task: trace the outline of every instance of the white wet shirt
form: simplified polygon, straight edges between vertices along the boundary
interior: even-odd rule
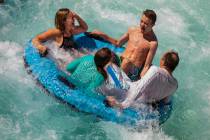
[[[110,63],[106,68],[107,73],[108,77],[102,86],[101,86],[96,90],[106,96],[113,96],[119,101],[123,101],[127,95],[127,91],[130,87],[131,80],[128,77],[124,72],[122,69],[115,65],[116,64]],[[108,69],[108,67],[110,68],[112,72],[111,73]]]
[[[139,80],[135,82],[132,82],[128,91],[126,99],[122,102],[122,106],[125,108],[130,106],[133,103],[141,102],[148,103],[152,103],[160,100],[171,95],[175,92],[178,87],[178,84],[176,79],[168,73],[165,69],[157,67],[158,66],[151,66],[150,68],[144,76]]]

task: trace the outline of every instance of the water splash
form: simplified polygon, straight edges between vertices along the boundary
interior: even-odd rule
[[[140,129],[140,130],[132,128],[129,128],[114,124],[105,122],[100,122],[100,126],[102,126],[102,127],[105,131],[107,133],[108,139],[118,139],[127,140],[131,139],[136,140],[140,139],[143,140],[158,140],[162,139],[167,140],[172,140],[175,138],[165,135],[164,133],[161,129],[157,128],[157,129],[151,126],[150,128],[144,129]]]

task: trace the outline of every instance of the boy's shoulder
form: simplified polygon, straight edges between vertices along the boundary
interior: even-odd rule
[[[139,30],[139,27],[137,26],[132,26],[128,28],[129,33],[130,32],[134,31]]]

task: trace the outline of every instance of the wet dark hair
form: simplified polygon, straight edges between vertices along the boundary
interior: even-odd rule
[[[152,21],[152,24],[155,24],[156,20],[156,14],[153,10],[147,9],[144,11],[143,10],[143,15],[144,15]]]
[[[65,29],[65,25],[64,24],[66,20],[68,15],[70,12],[71,11],[67,8],[63,8],[59,9],[56,13],[55,18],[55,24],[56,28],[62,31],[62,33]]]
[[[162,58],[165,67],[166,66],[169,70],[174,71],[177,66],[179,63],[179,57],[177,52],[173,51],[168,51],[170,52],[165,53]]]
[[[95,55],[94,57],[94,61],[96,65],[98,71],[102,74],[105,79],[107,79],[108,76],[107,75],[106,71],[104,69],[105,65],[110,61],[112,57],[112,53],[110,49],[106,48],[101,48],[103,49],[98,50]]]

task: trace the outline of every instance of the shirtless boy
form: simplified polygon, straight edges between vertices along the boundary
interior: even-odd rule
[[[122,61],[121,67],[131,80],[135,81],[137,80],[145,74],[149,68],[155,55],[158,44],[158,42],[152,28],[155,24],[156,20],[156,15],[154,11],[152,10],[148,10],[148,9],[144,11],[140,21],[140,25],[135,27],[130,27],[126,33],[118,40],[116,40],[110,37],[104,33],[99,31],[95,31],[91,34],[96,34],[100,36],[117,46],[120,46],[127,42],[127,46],[123,54],[121,55]]]

